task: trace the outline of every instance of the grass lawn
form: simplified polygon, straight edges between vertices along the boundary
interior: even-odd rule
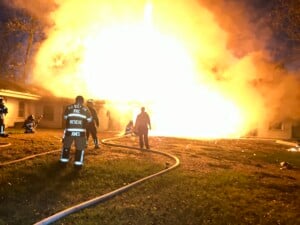
[[[153,225],[248,224],[288,224],[293,225],[300,224],[300,152],[290,152],[286,150],[290,147],[278,144],[271,140],[227,139],[200,140],[160,137],[150,137],[150,145],[153,149],[168,152],[178,157],[181,162],[180,167],[167,173],[149,180],[110,200],[70,215],[54,223],[68,225],[91,225],[102,224],[113,225],[128,224],[136,225],[140,224]],[[21,130],[10,130],[10,137],[0,139],[0,164],[25,157],[30,155],[53,151],[51,154],[42,155],[25,161],[21,161],[13,164],[0,166],[0,225],[30,225],[58,212],[84,201],[95,198],[146,176],[164,169],[167,163],[174,163],[171,159],[142,151],[101,145],[101,150],[93,150],[92,142],[86,151],[84,167],[80,170],[73,169],[74,149],[72,149],[72,159],[66,168],[59,164],[62,130],[39,130],[34,134],[23,134]],[[138,147],[138,140],[134,137],[124,137],[114,142],[122,145]],[[98,134],[100,139],[111,137],[115,134],[102,132]],[[280,167],[282,161],[288,162],[293,167],[288,169]],[[9,146],[4,145],[11,142]]]

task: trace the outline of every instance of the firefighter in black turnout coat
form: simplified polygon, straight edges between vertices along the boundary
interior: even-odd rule
[[[67,106],[67,107],[64,113],[64,119],[66,120],[66,124],[64,136],[63,141],[63,147],[60,162],[65,163],[69,162],[70,152],[70,148],[74,140],[76,149],[75,154],[75,160],[74,165],[80,167],[83,165],[84,159],[84,152],[86,145],[86,124],[92,122],[92,117],[88,108],[83,105],[85,99],[81,96],[77,96],[74,104]]]
[[[94,107],[94,104],[92,99],[89,99],[87,102],[87,106],[89,110],[91,113],[92,118],[92,122],[87,124],[86,136],[87,140],[87,144],[88,144],[88,140],[90,135],[91,134],[94,143],[95,149],[99,149],[99,144],[97,134],[97,127],[99,127],[99,119],[97,115],[97,113]]]
[[[8,112],[8,108],[5,106],[4,102],[4,98],[0,96],[0,136],[5,137],[9,136],[6,133],[5,135],[4,129],[5,131],[5,126],[4,119],[5,117]]]
[[[135,124],[135,130],[137,133],[139,137],[139,142],[140,148],[146,147],[146,149],[149,149],[148,133],[148,129],[151,129],[151,123],[150,118],[148,114],[145,110],[145,107],[142,107],[141,110],[140,114],[137,116]]]
[[[35,128],[37,127],[39,123],[42,118],[42,116],[39,116],[36,120],[34,116],[35,115],[29,115],[24,122],[23,127],[24,128],[25,128],[24,134],[25,133],[35,133]]]

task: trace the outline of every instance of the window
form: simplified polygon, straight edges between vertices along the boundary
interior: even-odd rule
[[[43,119],[50,121],[53,121],[54,119],[54,108],[53,106],[45,105],[43,108]]]
[[[19,102],[18,113],[18,117],[24,117],[25,115],[25,103],[22,101]]]
[[[274,122],[269,124],[269,129],[272,130],[284,130],[284,127],[283,122]]]

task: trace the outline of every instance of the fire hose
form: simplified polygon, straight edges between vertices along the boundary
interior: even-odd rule
[[[0,167],[5,166],[16,163],[30,159],[40,156],[41,156],[54,153],[57,152],[61,152],[61,149],[57,150],[54,150],[45,152],[32,155],[28,156],[18,159],[14,160],[1,163],[0,162]],[[0,146],[1,147],[6,147],[11,145],[11,143],[8,143],[4,146],[5,145]],[[54,136],[55,138],[60,139],[61,139],[61,138]]]
[[[0,143],[0,147],[6,147],[11,145],[11,143]]]
[[[163,174],[179,166],[180,162],[178,158],[175,156],[171,154],[157,150],[150,149],[148,150],[143,150],[144,151],[148,153],[152,153],[161,155],[165,156],[174,160],[175,162],[172,166],[165,168],[165,169],[145,177],[126,185],[119,188],[115,190],[87,201],[78,204],[57,213],[34,224],[35,225],[45,225],[50,224],[73,213],[97,204],[102,203],[128,190],[131,188],[136,186],[152,178]],[[109,142],[110,141],[120,138],[121,137],[114,137],[116,138],[111,138],[102,140],[101,143],[105,145],[124,148],[140,150],[142,149],[135,147],[126,146]]]
[[[10,161],[2,163],[0,163],[0,167],[3,166],[9,165],[12,164],[23,161],[33,158],[44,155],[50,154],[52,153],[62,151],[60,150],[52,150],[54,151],[50,151],[42,153],[31,155],[23,158]]]

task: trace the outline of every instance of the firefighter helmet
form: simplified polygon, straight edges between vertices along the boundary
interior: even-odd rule
[[[81,95],[77,96],[75,100],[77,104],[83,104],[84,100],[83,96],[79,96]]]
[[[87,102],[88,105],[93,106],[94,104],[94,100],[92,99],[88,99]]]

